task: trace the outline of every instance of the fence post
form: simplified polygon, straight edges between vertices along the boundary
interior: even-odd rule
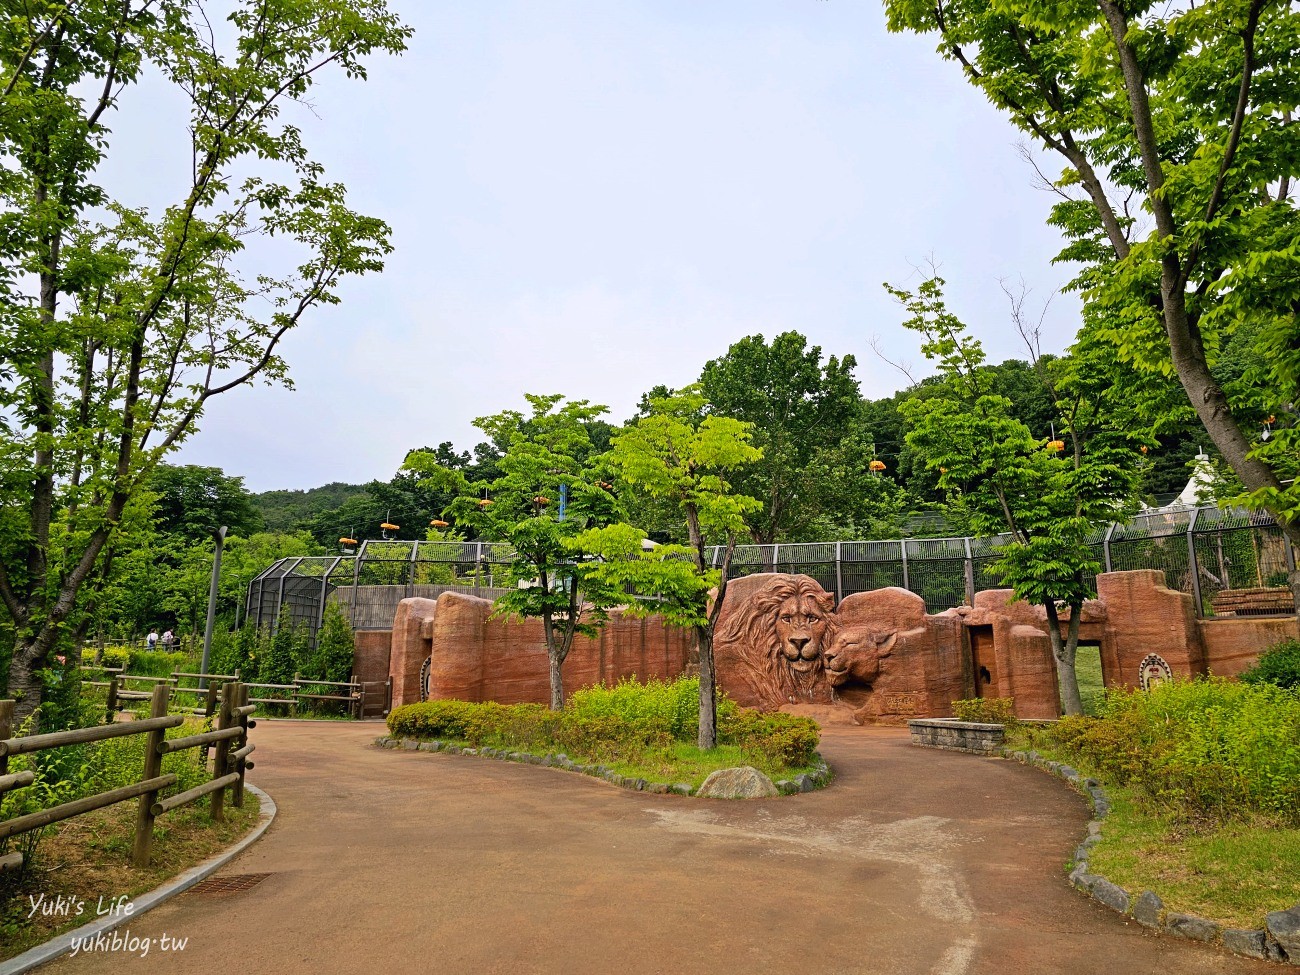
[[[246,758],[238,758],[236,762],[236,771],[239,777],[232,789],[232,805],[237,808],[242,808],[244,795],[244,781],[246,762]],[[247,715],[241,714],[238,719],[238,723],[242,729],[242,733],[236,740],[240,749],[244,748],[248,743],[248,729],[249,721]],[[248,687],[240,682],[237,686],[235,698],[237,707],[244,707],[248,702]]]
[[[110,675],[109,685],[107,691],[105,723],[109,724],[113,723],[116,715],[118,703],[119,679],[119,675],[114,673]]]
[[[835,562],[836,592],[837,604],[842,601],[844,597],[843,586],[842,563],[842,541],[836,541],[835,546]]]
[[[1194,508],[1187,529],[1187,541],[1189,557],[1189,570],[1191,575],[1192,591],[1197,618],[1203,618],[1205,614],[1203,608],[1198,559],[1194,542],[1194,530],[1200,512],[1200,508]]]
[[[12,723],[15,700],[0,700],[0,740],[6,740],[12,736]],[[0,776],[8,773],[8,755],[0,755]]]
[[[391,675],[386,679],[385,702],[383,715],[386,716],[391,712],[392,706],[392,677]]]
[[[223,730],[232,726],[233,720],[232,711],[234,707],[234,682],[224,682],[221,689],[221,700],[218,721],[218,730]],[[229,740],[225,739],[215,743],[215,751],[213,778],[220,778],[228,773]],[[214,822],[224,822],[224,811],[223,807],[225,787],[213,791],[210,810]]]
[[[964,577],[967,601],[967,605],[974,607],[975,586],[973,556],[969,537],[963,537],[965,555],[964,560]]]
[[[1116,523],[1112,523],[1108,527],[1103,539],[1104,572],[1109,573],[1113,571],[1113,567],[1111,549],[1111,541],[1116,528],[1118,527]]]
[[[902,559],[902,576],[903,588],[910,591],[911,589],[910,584],[908,558],[906,547],[906,539],[900,539],[899,543]]]
[[[139,797],[137,821],[132,852],[132,863],[139,867],[147,867],[150,861],[154,818],[152,808],[157,799],[157,789],[145,793]],[[147,734],[142,782],[157,777],[161,774],[162,755],[161,746],[165,738],[165,729],[159,728]],[[154,686],[151,701],[150,718],[167,717],[170,687],[167,683],[160,683]]]

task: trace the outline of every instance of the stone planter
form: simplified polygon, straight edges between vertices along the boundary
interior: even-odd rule
[[[912,744],[927,747],[981,754],[1001,754],[1006,730],[1003,724],[967,722],[949,718],[912,719],[908,723]]]

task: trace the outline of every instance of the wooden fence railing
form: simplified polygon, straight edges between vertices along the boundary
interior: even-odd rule
[[[0,797],[7,791],[32,785],[36,778],[30,770],[8,774],[9,757],[138,734],[147,735],[142,775],[138,782],[0,822],[0,841],[107,806],[137,798],[139,802],[131,859],[136,866],[149,865],[155,818],[210,794],[213,821],[223,822],[226,789],[230,789],[232,805],[242,807],[245,772],[254,766],[248,758],[255,748],[248,740],[248,731],[256,725],[250,718],[257,706],[248,702],[247,686],[233,680],[221,683],[215,731],[167,740],[166,730],[184,724],[185,715],[167,713],[173,688],[163,679],[150,692],[150,716],[146,719],[24,737],[11,737],[14,701],[0,701]],[[214,750],[212,780],[185,791],[159,800],[159,792],[177,783],[176,774],[161,774],[162,756],[194,747]],[[21,867],[22,853],[13,853],[0,857],[0,871]]]
[[[153,685],[167,684],[174,694],[192,695],[203,699],[201,704],[172,710],[211,717],[215,713],[220,684],[241,679],[238,671],[233,675],[202,674],[176,671],[167,678],[124,674],[121,668],[85,664],[80,669],[100,673],[107,679],[82,682],[82,686],[106,689],[106,720],[110,722],[124,702],[150,700]],[[287,692],[278,696],[256,696],[249,699],[252,703],[287,706],[290,714],[296,714],[301,702],[339,702],[345,705],[348,713],[358,719],[366,716],[368,694],[372,711],[376,705],[376,692],[384,699],[382,713],[387,714],[389,682],[344,682],[307,679],[295,675],[291,684],[243,683],[244,687],[255,692],[282,691]],[[195,679],[208,682],[206,688],[180,686],[181,679]],[[151,685],[149,690],[132,687],[132,683]]]

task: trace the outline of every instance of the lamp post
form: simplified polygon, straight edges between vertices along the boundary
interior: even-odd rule
[[[222,526],[214,534],[216,544],[210,587],[200,671],[205,676],[208,672],[212,635],[213,635],[220,569],[224,541],[228,530],[227,526]],[[199,682],[199,689],[206,689],[206,677],[200,677]]]

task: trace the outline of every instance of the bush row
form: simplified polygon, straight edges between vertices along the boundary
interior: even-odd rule
[[[388,716],[388,726],[395,737],[465,741],[474,746],[488,745],[527,751],[558,751],[600,762],[637,761],[649,754],[663,754],[679,743],[694,744],[698,733],[698,678],[685,678],[670,683],[625,681],[613,688],[593,687],[574,693],[564,710],[555,713],[537,704],[506,705],[457,701],[431,701],[397,707]],[[789,768],[810,765],[820,739],[817,725],[809,719],[782,713],[764,713],[742,708],[724,697],[719,705],[719,741],[736,746],[754,757],[754,763],[766,768]]]
[[[1100,717],[1066,717],[1050,731],[1055,742],[1093,768],[1099,776],[1121,784],[1137,787],[1142,797],[1161,808],[1195,818],[1223,821],[1240,814],[1267,813],[1300,823],[1300,693],[1268,683],[1244,683],[1217,678],[1163,682],[1148,692],[1108,692]]]

